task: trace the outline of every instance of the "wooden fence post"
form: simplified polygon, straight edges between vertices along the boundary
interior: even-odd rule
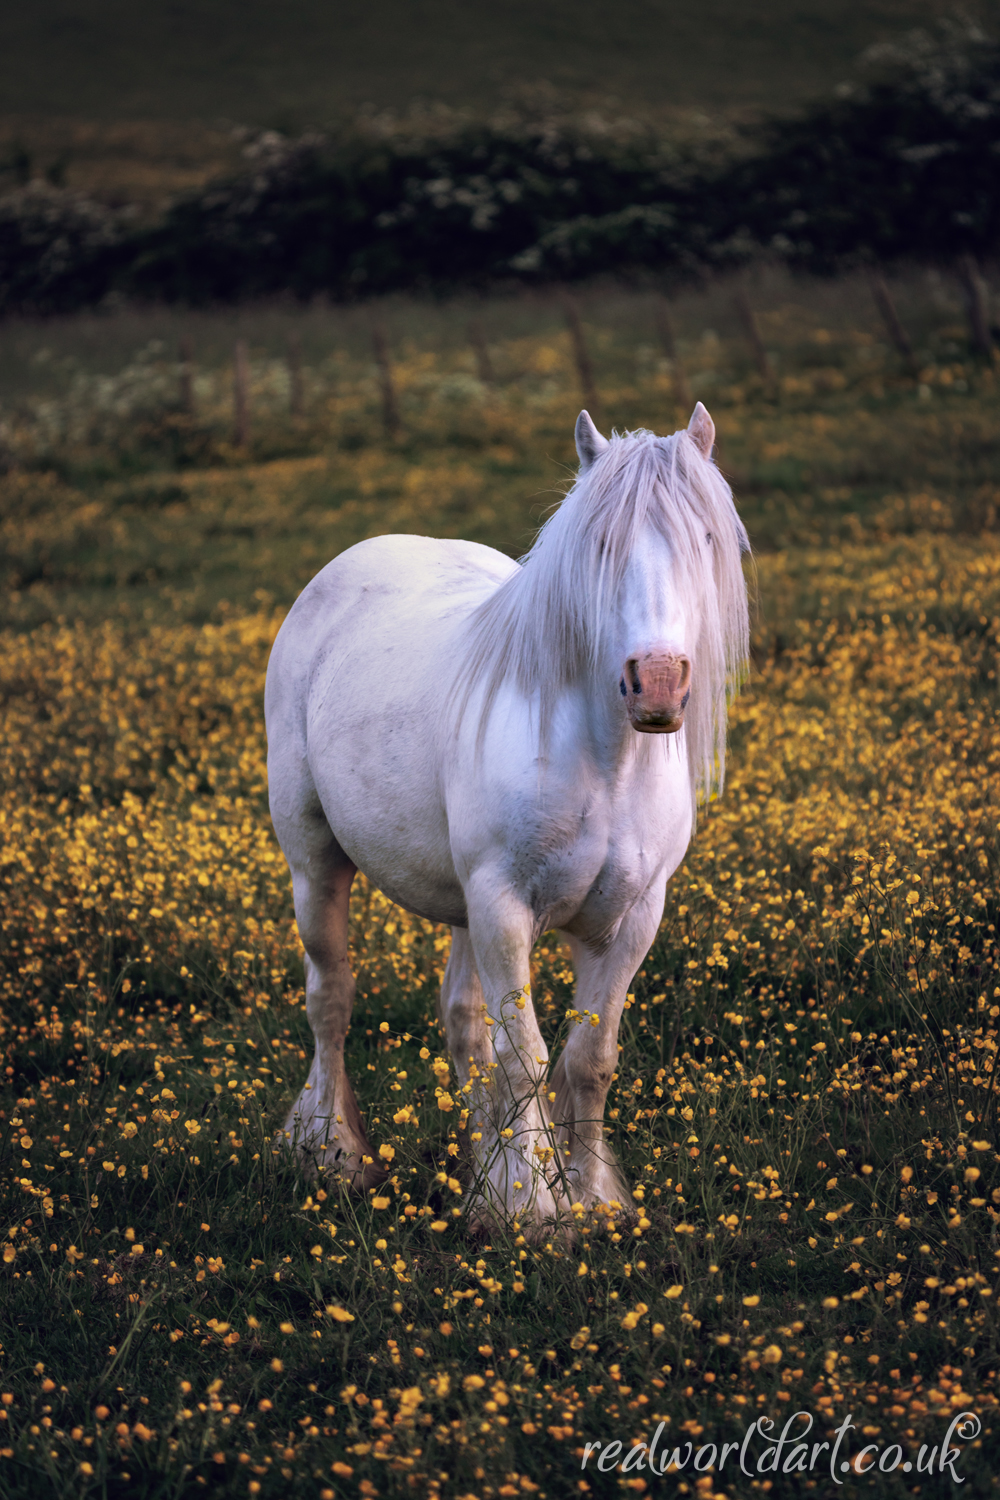
[[[911,341],[900,319],[894,302],[884,277],[880,271],[872,270],[869,274],[869,282],[874,300],[887,330],[894,345],[906,362],[913,379],[919,379],[919,368]]]
[[[664,296],[657,294],[654,304],[654,317],[662,349],[671,366],[671,374],[675,403],[685,414],[690,411],[692,403],[691,393],[685,370],[681,362],[677,351],[674,326],[668,302]]]
[[[298,420],[304,415],[304,396],[301,341],[297,333],[293,333],[288,337],[287,352],[287,359],[289,375],[289,410],[292,418]]]
[[[401,424],[386,334],[382,324],[375,320],[372,325],[372,339],[375,358],[379,373],[383,411],[383,419],[386,435],[392,439],[398,434]]]
[[[476,357],[478,376],[483,385],[492,386],[496,384],[496,377],[489,350],[482,321],[476,317],[469,321],[468,328],[468,335]]]
[[[987,291],[975,257],[969,253],[958,257],[958,271],[964,288],[972,342],[977,351],[988,358],[991,354],[993,346],[989,320]]]
[[[234,443],[237,448],[247,448],[250,440],[250,379],[248,346],[245,339],[237,339],[234,351]]]
[[[773,390],[775,386],[775,373],[764,343],[756,316],[750,303],[745,285],[739,284],[734,301],[737,312],[751,346],[758,373],[766,389]]]
[[[597,389],[592,365],[576,300],[565,290],[562,297],[565,315],[571,339],[578,376],[586,407],[594,423],[599,427],[602,419],[601,402]]]
[[[192,340],[187,335],[180,340],[179,349],[179,403],[181,411],[186,415],[193,415],[194,409],[193,380],[193,362],[194,356]]]

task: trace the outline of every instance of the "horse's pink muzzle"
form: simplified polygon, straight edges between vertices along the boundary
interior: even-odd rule
[[[682,727],[685,709],[690,696],[691,664],[687,657],[679,654],[651,652],[629,658],[624,665],[620,686],[630,723],[635,730],[645,733],[674,733]]]

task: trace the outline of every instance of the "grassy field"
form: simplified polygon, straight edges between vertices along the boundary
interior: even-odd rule
[[[358,883],[352,940],[360,993],[348,1058],[371,1137],[391,1166],[387,1186],[359,1198],[303,1178],[273,1141],[311,1055],[288,879],[267,818],[261,697],[266,655],[285,608],[322,561],[359,538],[388,530],[469,536],[518,554],[570,476],[578,381],[557,306],[531,298],[466,307],[385,304],[402,430],[385,438],[366,313],[260,310],[226,318],[139,315],[10,329],[0,369],[2,636],[0,1044],[1,1048],[0,1491],[4,1496],[415,1496],[864,1494],[873,1443],[885,1495],[951,1493],[936,1457],[954,1414],[977,1413],[981,1434],[951,1452],[970,1494],[996,1488],[1000,1187],[995,1070],[1000,1021],[997,921],[1000,573],[997,370],[970,358],[956,296],[946,284],[916,281],[897,290],[922,366],[915,383],[881,340],[862,286],[803,287],[772,279],[753,288],[776,382],[762,387],[724,287],[675,307],[680,359],[719,427],[720,453],[756,548],[754,672],[734,711],[726,796],[706,810],[625,1016],[607,1124],[633,1190],[632,1218],[579,1218],[574,1242],[527,1245],[515,1223],[488,1242],[468,1234],[462,1116],[434,1007],[449,937]],[[675,374],[655,341],[650,299],[595,288],[582,305],[607,426],[676,425]],[[851,1417],[837,1466],[770,1465],[764,1437],[720,1466],[719,1446],[801,1410],[824,1443]],[[552,1047],[575,1022],[568,957],[551,934],[537,947],[533,988]],[[228,352],[237,333],[252,345],[251,447],[233,445]],[[290,415],[286,339],[302,341],[303,412]],[[179,410],[177,347],[194,342],[194,412]],[[496,379],[484,382],[466,331],[481,317]],[[600,1472],[595,1444],[619,1441],[630,1467]],[[638,1461],[658,1428],[658,1459],[677,1466],[661,1478]]]
[[[403,110],[419,99],[482,112],[514,94],[553,86],[577,104],[597,103],[617,114],[637,112],[686,131],[768,110],[787,110],[843,81],[864,47],[952,11],[943,0],[763,0],[751,8],[728,0],[711,0],[696,9],[655,0],[620,0],[613,13],[595,0],[506,0],[505,5],[470,7],[448,0],[384,0],[366,7],[298,0],[280,11],[254,0],[236,7],[227,0],[202,0],[196,7],[159,3],[136,7],[113,0],[40,0],[34,7],[0,11],[0,189],[22,174],[49,175],[79,191],[153,211],[169,196],[194,187],[238,161],[232,126],[273,127],[292,132],[339,123],[362,107]]]
[[[345,106],[401,107],[420,96],[480,107],[512,86],[544,80],[575,92],[647,105],[709,108],[745,104],[773,106],[777,91],[797,100],[838,82],[863,46],[907,27],[923,24],[949,9],[934,0],[764,0],[750,11],[730,0],[710,0],[698,10],[640,0],[622,0],[612,15],[594,0],[547,0],[541,5],[518,0],[475,11],[449,0],[431,0],[417,8],[400,0],[384,0],[365,8],[303,0],[284,7],[279,26],[272,8],[256,1],[239,6],[219,0],[184,9],[161,2],[136,9],[117,0],[82,5],[76,0],[42,0],[28,11],[6,11],[0,24],[0,49],[7,60],[0,111],[47,117],[207,119],[223,116],[265,125],[277,118],[300,125],[328,120]]]

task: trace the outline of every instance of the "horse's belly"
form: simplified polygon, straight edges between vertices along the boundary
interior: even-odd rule
[[[451,853],[445,809],[440,793],[434,727],[414,704],[406,704],[400,684],[399,713],[371,715],[342,707],[333,715],[319,715],[310,729],[310,763],[323,811],[338,843],[372,882],[395,903],[432,920],[465,925],[465,901]],[[347,693],[336,691],[331,696],[343,705]],[[349,684],[332,682],[333,689],[349,689]]]
[[[428,882],[405,880],[398,884],[395,872],[387,871],[380,877],[376,871],[366,870],[374,885],[392,902],[417,916],[433,922],[461,928],[467,927],[467,912],[463,893],[458,883]]]

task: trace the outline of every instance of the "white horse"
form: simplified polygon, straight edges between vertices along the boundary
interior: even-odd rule
[[[601,1120],[616,1063],[618,1026],[629,985],[656,937],[668,881],[689,847],[698,798],[722,787],[728,697],[746,670],[749,612],[740,554],[749,547],[728,486],[711,460],[715,425],[700,402],[686,431],[663,438],[644,431],[604,439],[584,411],[576,423],[579,477],[520,565],[481,544],[407,536],[370,538],[336,557],[302,592],[280,630],[270,659],[265,694],[271,817],[292,873],[296,920],[306,952],[306,1006],[317,1049],[285,1133],[310,1160],[364,1188],[381,1178],[343,1062],[354,993],[348,957],[348,893],[358,868],[395,903],[454,930],[440,1001],[448,1044],[470,1111],[468,1128],[477,1170],[472,1216],[486,1226],[515,1218],[538,1234],[573,1205],[624,1204],[626,1196]],[[576,1008],[587,1020],[573,1029],[548,1084],[548,1054],[530,1001],[529,962],[533,943],[550,928],[566,936],[576,969]]]

